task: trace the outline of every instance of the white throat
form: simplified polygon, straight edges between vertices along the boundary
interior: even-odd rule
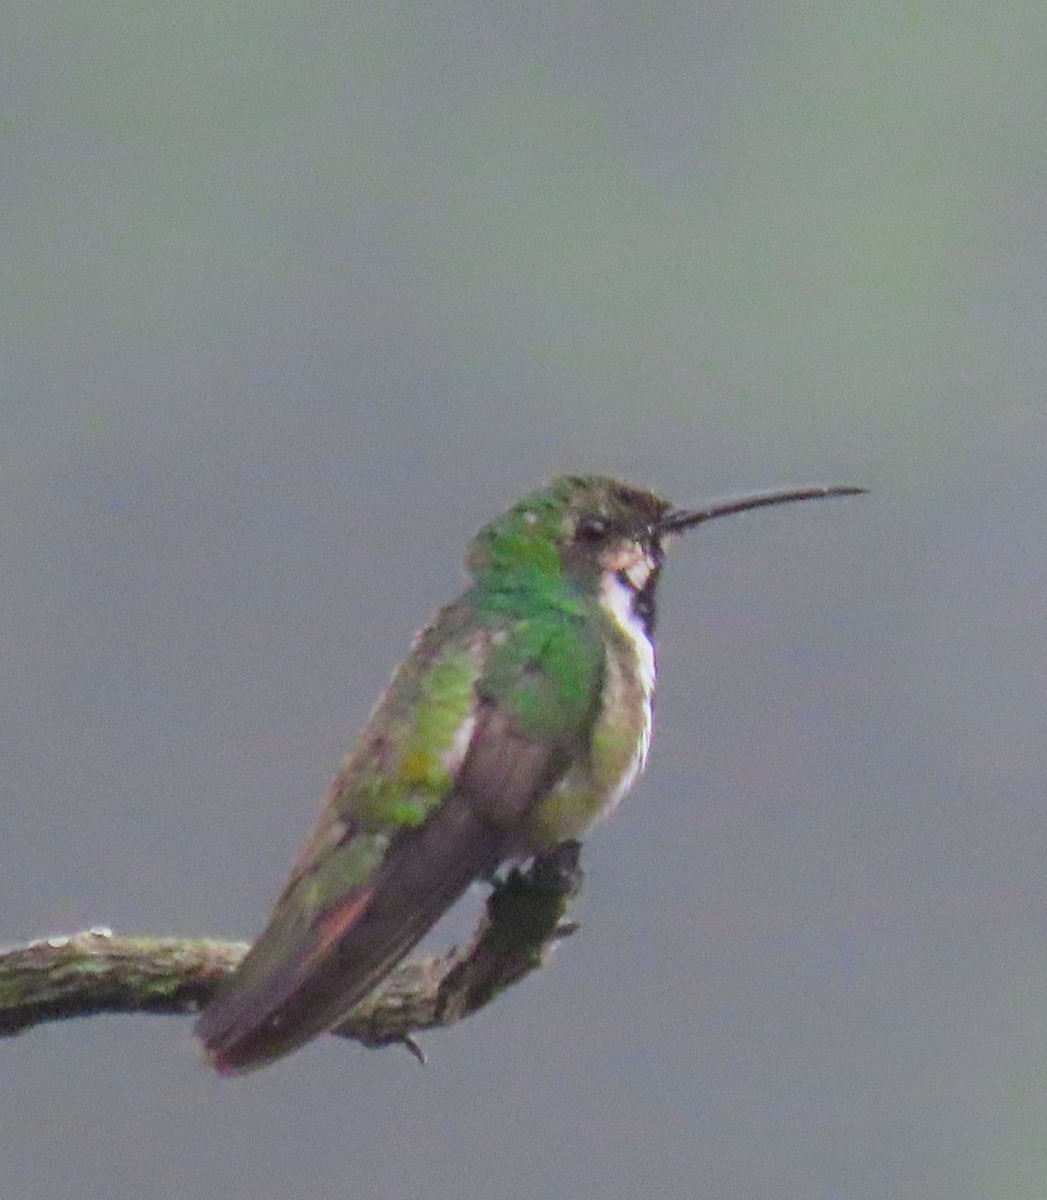
[[[641,685],[646,696],[650,697],[654,690],[656,667],[654,646],[643,621],[637,614],[634,606],[636,592],[634,588],[620,579],[617,574],[608,572],[602,580],[600,598],[601,607],[610,616],[621,633],[625,635],[635,652]]]
[[[635,611],[636,590],[612,571],[604,575],[601,585],[600,598],[601,606],[627,640],[635,656],[635,666],[642,695],[643,715],[643,729],[637,754],[616,796],[622,796],[645,766],[651,740],[653,725],[653,697],[656,673],[655,648],[643,621]]]

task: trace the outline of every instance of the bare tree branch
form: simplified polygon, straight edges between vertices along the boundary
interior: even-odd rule
[[[402,1041],[420,1055],[411,1035],[421,1030],[452,1024],[478,1010],[545,962],[552,947],[575,928],[565,917],[568,904],[581,887],[580,846],[570,841],[534,859],[525,870],[514,870],[495,884],[470,943],[441,956],[420,956],[403,962],[332,1032],[372,1046]],[[247,944],[202,938],[117,937],[108,929],[95,929],[68,936],[48,937],[0,951],[0,1036],[10,1036],[46,1021],[108,1013],[189,1014],[205,1006],[223,977],[233,970],[247,951]]]

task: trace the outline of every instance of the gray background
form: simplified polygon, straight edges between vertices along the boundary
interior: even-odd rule
[[[431,1063],[324,1041],[245,1081],[219,1081],[198,1065],[185,1019],[107,1018],[40,1029],[0,1047],[0,1194],[13,1200],[330,1197],[715,1197],[719,1200],[1039,1199],[1047,1172],[1047,810],[1044,801],[1047,72],[1040,2],[742,3],[7,4],[0,39],[0,699],[2,939],[10,941],[107,922],[121,932],[252,934],[260,927],[334,768],[419,621],[460,586],[459,557],[471,532],[515,495],[561,469],[618,473],[682,501],[810,480],[869,484],[871,498],[772,511],[708,527],[678,548],[662,585],[660,706],[653,766],[624,809],[588,842],[581,931],[550,968],[465,1026],[425,1039]]]

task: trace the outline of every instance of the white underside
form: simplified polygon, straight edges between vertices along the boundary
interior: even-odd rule
[[[624,584],[613,574],[607,574],[602,583],[600,599],[602,607],[629,641],[635,655],[635,665],[642,695],[643,713],[643,728],[637,749],[607,805],[608,810],[614,808],[630,788],[645,766],[651,741],[653,724],[653,698],[656,672],[655,651],[642,622],[634,611],[633,604],[635,593],[632,588]]]

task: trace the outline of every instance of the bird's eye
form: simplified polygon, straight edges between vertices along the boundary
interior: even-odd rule
[[[595,541],[600,540],[606,536],[608,526],[606,521],[596,516],[587,516],[579,519],[576,529],[577,535],[584,540]]]

